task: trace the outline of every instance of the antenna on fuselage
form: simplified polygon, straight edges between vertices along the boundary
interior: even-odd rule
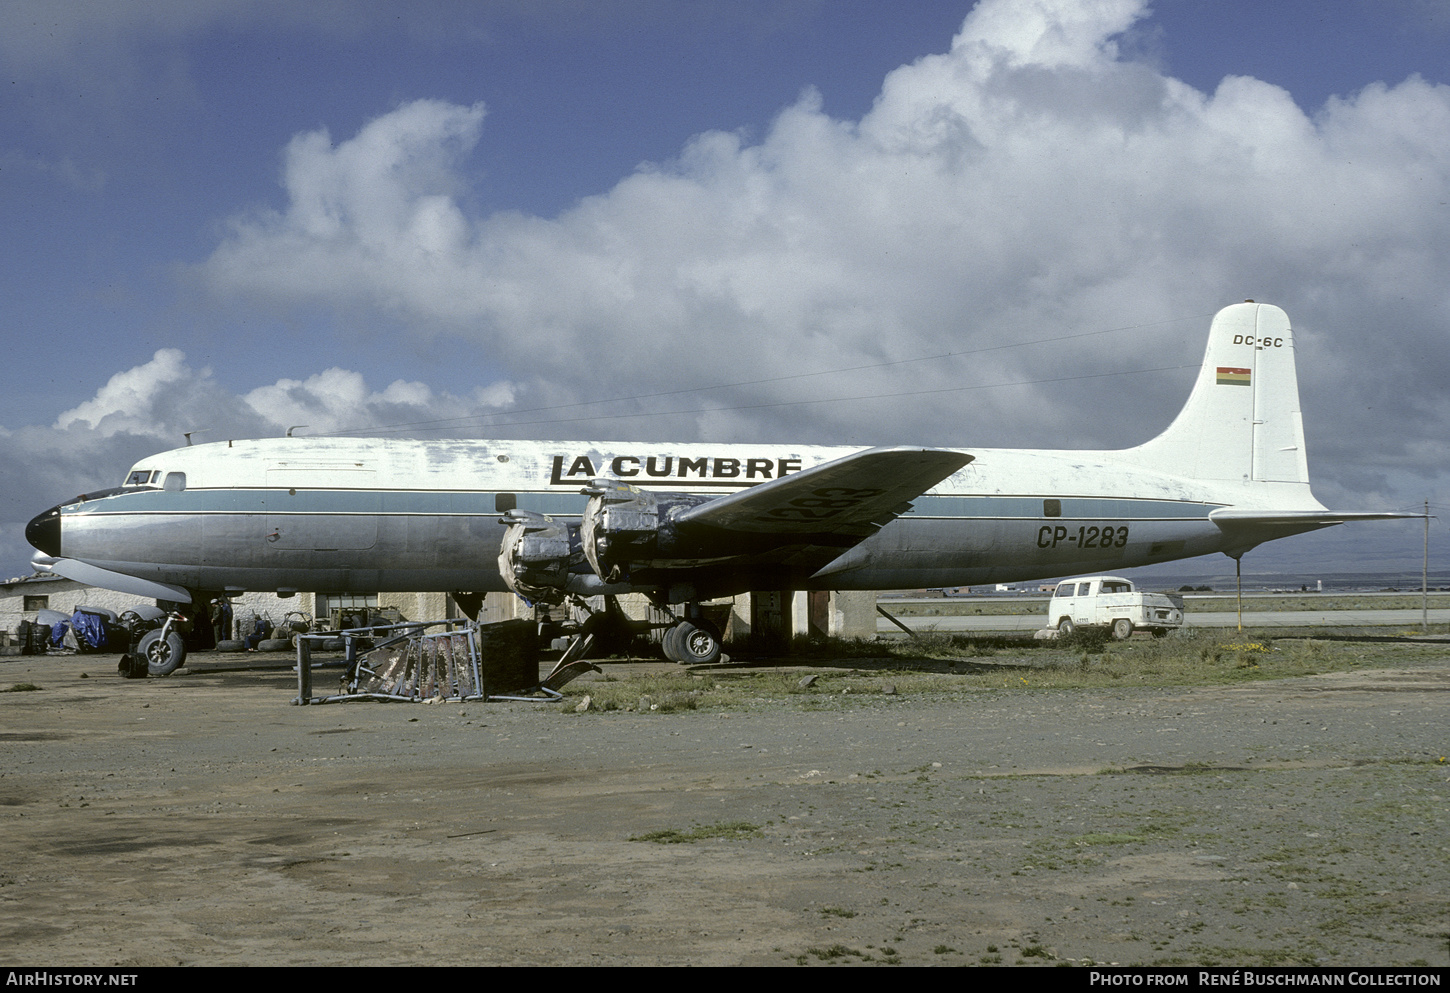
[[[303,424],[301,425],[295,425],[288,428],[285,436],[289,438],[293,437],[293,433],[296,429],[301,428],[307,427],[309,425]]]
[[[192,435],[198,433],[204,433],[204,429],[199,429],[188,432],[184,432],[184,436],[188,447],[193,446]]]

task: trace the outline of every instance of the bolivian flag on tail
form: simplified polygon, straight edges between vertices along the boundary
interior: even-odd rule
[[[1246,368],[1217,367],[1216,385],[1242,385],[1247,386],[1251,384],[1251,370]]]

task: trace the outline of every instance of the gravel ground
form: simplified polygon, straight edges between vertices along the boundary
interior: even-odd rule
[[[29,682],[40,690],[0,694],[0,944],[17,963],[66,965],[285,964],[1154,964],[1450,964],[1449,657],[1379,670],[1211,688],[983,691],[950,696],[874,695],[753,701],[732,711],[574,713],[526,704],[289,706],[296,680],[287,670],[197,671],[158,680],[118,680],[113,657],[77,656],[0,662],[0,689]],[[669,670],[638,663],[611,672]]]

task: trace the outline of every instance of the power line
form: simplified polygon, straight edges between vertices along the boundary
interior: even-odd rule
[[[1056,343],[1201,319],[1209,315],[1195,315],[1160,321],[982,347],[819,371],[619,397],[587,400],[529,408],[396,423],[391,425],[328,432],[333,436],[401,433],[419,430],[443,430],[447,426],[477,421],[616,403],[635,402],[709,391],[750,387],[974,355],[1013,348]],[[816,403],[845,402],[947,392],[1070,381],[1074,379],[1099,377],[1085,376],[1065,379],[996,384],[901,393],[832,398],[674,411],[607,414],[525,421],[503,420],[498,426],[528,425],[689,413],[745,410]],[[1127,375],[1133,373],[1115,372],[1102,375]]]
[[[603,414],[564,418],[553,417],[527,421],[509,421],[497,426],[506,427],[624,419],[752,410],[829,403],[849,402],[921,396],[1017,386],[1028,386],[1063,383],[1120,376],[1197,369],[1200,365],[1180,365],[1160,368],[1108,372],[1065,377],[990,384],[981,384],[926,390],[911,390],[894,393],[871,394],[714,407],[703,407],[610,414]],[[419,430],[412,428],[374,429],[377,434],[403,430]],[[439,427],[425,430],[444,430]]]

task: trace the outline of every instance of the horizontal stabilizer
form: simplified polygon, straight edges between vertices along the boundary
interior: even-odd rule
[[[972,455],[943,449],[892,448],[867,450],[697,506],[678,517],[679,525],[700,525],[738,532],[791,535],[830,534],[865,538],[910,508],[910,502],[974,460]]]
[[[1303,511],[1260,511],[1226,508],[1210,512],[1210,520],[1228,529],[1237,526],[1295,526],[1326,527],[1353,521],[1412,519],[1423,518],[1425,514],[1409,512],[1350,512],[1338,513],[1325,510]]]

